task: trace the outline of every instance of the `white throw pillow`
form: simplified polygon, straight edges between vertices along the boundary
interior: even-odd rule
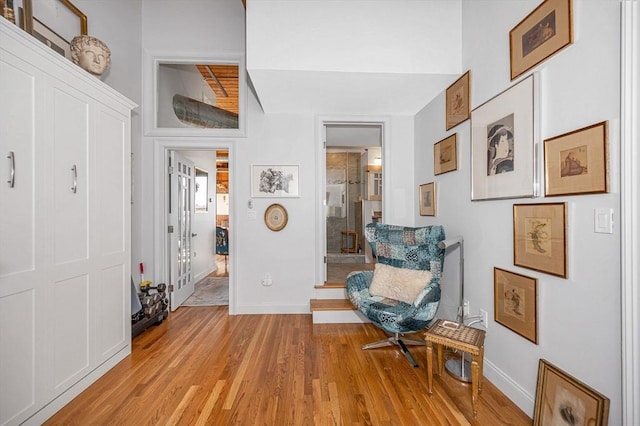
[[[375,266],[372,283],[369,288],[369,293],[373,296],[379,296],[405,302],[411,304],[422,290],[428,285],[432,278],[432,272],[425,270],[415,270],[399,268],[383,264],[377,263]]]

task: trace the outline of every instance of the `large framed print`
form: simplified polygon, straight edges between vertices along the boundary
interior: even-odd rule
[[[537,279],[529,277],[499,268],[494,267],[494,320],[518,334],[536,344],[538,343],[537,310]]]
[[[567,274],[567,203],[540,203],[536,204],[513,204],[514,256],[515,265],[566,278]]]
[[[446,89],[446,130],[448,130],[470,118],[470,71],[468,71]]]
[[[288,197],[299,197],[299,165],[251,165],[251,197],[281,198]]]
[[[608,153],[608,124],[606,121],[544,140],[545,196],[551,196],[603,193],[608,192],[608,173],[607,169]]]
[[[608,426],[610,400],[604,395],[544,359],[540,359],[539,363],[533,421],[533,426],[560,425],[579,425]]]
[[[572,0],[545,0],[534,10],[511,30],[509,35],[510,41],[510,51],[511,81],[567,46],[573,43],[572,4]]]
[[[538,76],[534,74],[521,81],[473,110],[471,114],[471,200],[481,200],[534,197],[538,195],[537,180],[536,141],[538,137],[538,95]]]

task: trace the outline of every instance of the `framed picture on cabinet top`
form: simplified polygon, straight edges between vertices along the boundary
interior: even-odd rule
[[[545,196],[552,196],[603,193],[608,192],[608,171],[607,167],[608,155],[608,124],[606,121],[544,140]]]
[[[77,35],[88,35],[88,20],[86,15],[69,0],[52,0],[47,2],[36,0],[21,0],[23,10],[20,19],[22,28],[27,32],[33,35],[34,28],[37,24],[33,21],[36,16],[42,25],[46,25],[53,32],[60,35],[61,38],[70,40]]]
[[[537,279],[529,277],[502,269],[494,267],[494,317],[495,321],[534,343],[538,343],[537,326]]]
[[[537,74],[528,77],[473,110],[471,114],[471,174],[472,178],[471,197],[472,201],[481,200],[533,197],[537,196],[537,165],[535,151],[536,140],[538,136],[537,107]]]
[[[573,43],[573,33],[572,0],[545,0],[509,32],[510,46],[511,81],[567,46]]]
[[[539,363],[533,421],[533,426],[558,425],[581,425],[608,426],[610,400],[602,394],[544,359],[540,359]]]
[[[567,274],[567,203],[540,203],[538,204],[513,204],[514,260],[515,265],[566,278]]]
[[[457,170],[457,134],[454,134],[434,144],[434,176],[448,172]]]
[[[419,210],[421,216],[436,216],[436,192],[435,182],[424,184],[419,186]]]
[[[451,85],[446,90],[446,130],[448,130],[470,118],[470,71],[467,71]]]

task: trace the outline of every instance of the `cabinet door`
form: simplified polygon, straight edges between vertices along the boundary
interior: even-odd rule
[[[42,299],[42,275],[37,269],[43,246],[36,244],[37,229],[41,222],[42,210],[38,178],[42,157],[36,157],[36,84],[35,69],[0,48],[0,167],[0,424],[20,423],[37,410],[38,394],[37,367],[42,347],[42,335],[37,332],[42,322],[38,307]]]
[[[84,376],[91,368],[90,291],[91,281],[89,243],[89,199],[90,195],[89,148],[90,98],[68,85],[51,78],[47,96],[47,126],[50,130],[43,137],[47,139],[47,154],[51,157],[50,174],[52,189],[49,204],[49,217],[48,224],[53,248],[51,256],[49,288],[51,303],[47,310],[51,316],[48,332],[51,358],[50,388],[55,396],[68,388]]]
[[[99,364],[119,351],[129,343],[131,338],[130,287],[131,272],[129,264],[130,194],[130,132],[129,117],[102,105],[96,105],[94,130],[95,134],[91,146],[95,163],[93,167],[95,187],[91,192],[95,195],[91,206],[92,210],[92,249],[95,271],[94,306],[93,311],[95,315],[96,357]]]

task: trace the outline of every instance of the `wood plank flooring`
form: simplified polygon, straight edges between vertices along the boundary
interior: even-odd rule
[[[477,416],[472,416],[470,386],[447,376],[435,377],[433,395],[427,395],[425,347],[409,348],[421,367],[413,368],[396,348],[385,348],[363,351],[360,345],[384,338],[384,333],[370,324],[312,324],[311,315],[248,315],[228,316],[228,307],[181,307],[161,324],[144,332],[134,340],[132,354],[51,418],[46,425],[390,425],[531,425],[531,420],[485,379]]]

